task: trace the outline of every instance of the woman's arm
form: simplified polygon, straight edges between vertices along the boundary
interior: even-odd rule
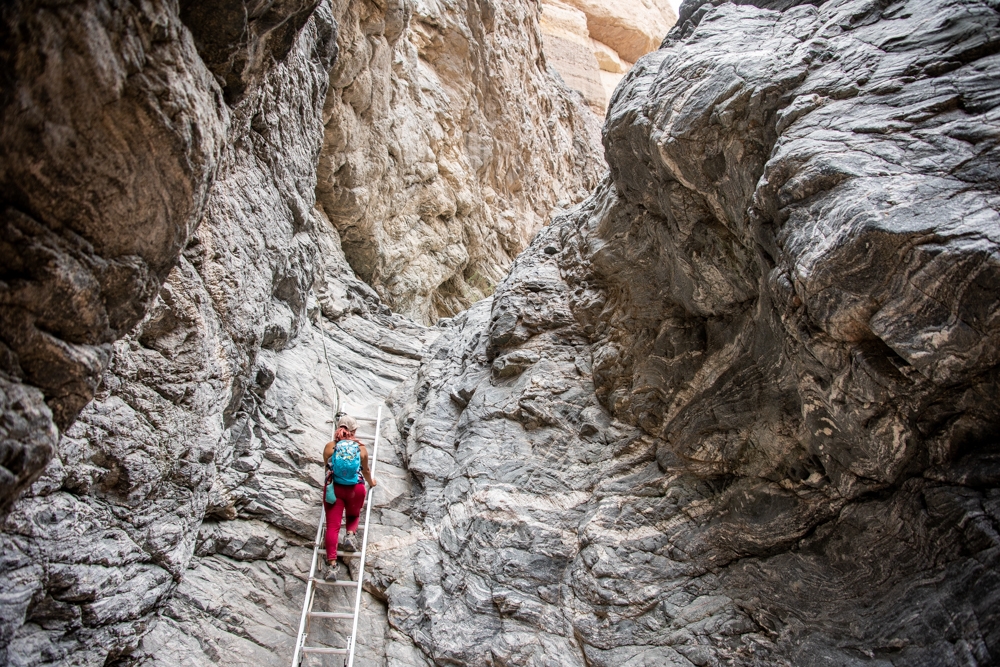
[[[371,488],[377,486],[377,482],[371,475],[369,467],[367,449],[364,445],[360,445],[361,461],[361,471],[364,478],[368,483]]]
[[[335,448],[336,443],[332,441],[326,444],[324,450],[323,459],[324,457],[324,464],[325,468],[329,468],[329,460],[332,455]]]

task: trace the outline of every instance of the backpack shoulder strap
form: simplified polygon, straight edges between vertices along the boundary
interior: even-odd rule
[[[334,460],[335,460],[338,441],[334,440],[333,441],[334,448],[331,451],[330,456],[326,463],[327,468],[332,471],[333,465]]]

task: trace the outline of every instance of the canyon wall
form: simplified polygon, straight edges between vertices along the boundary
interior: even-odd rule
[[[543,230],[490,299],[471,308],[434,344],[413,381],[394,395],[409,468],[420,484],[412,515],[422,521],[407,552],[380,551],[373,578],[387,595],[389,619],[439,664],[639,666],[666,665],[988,665],[1000,657],[1000,409],[1000,300],[1000,197],[997,189],[1000,15],[991,3],[845,0],[820,4],[690,2],[660,50],[639,60],[615,95],[603,130],[610,175],[587,201]]]
[[[453,3],[432,3],[397,0],[384,4],[356,0],[342,3],[341,56],[331,75],[331,89],[324,111],[325,143],[319,167],[318,202],[341,235],[344,251],[354,270],[396,311],[428,324],[457,313],[492,292],[516,256],[549,219],[554,208],[579,203],[596,184],[605,167],[599,149],[599,122],[577,96],[545,71],[536,3],[469,0]]]
[[[425,345],[439,333],[394,314],[352,270],[360,247],[397,252],[387,239],[345,234],[347,258],[334,222],[354,184],[335,180],[389,152],[384,137],[397,137],[409,154],[371,190],[408,214],[459,194],[473,213],[452,220],[436,209],[429,216],[449,226],[444,238],[414,227],[406,257],[420,262],[465,243],[474,260],[444,263],[487,291],[503,270],[551,208],[582,199],[600,170],[596,124],[572,93],[540,69],[536,17],[530,4],[507,3],[487,30],[453,6],[435,20],[404,4],[287,2],[276,5],[152,4],[137,8],[96,2],[53,9],[28,3],[4,6],[4,114],[3,451],[3,512],[0,643],[4,664],[283,664],[290,659],[318,513],[322,450],[336,406],[367,415],[414,369]],[[496,87],[467,99],[463,82],[431,85],[425,57],[440,46],[406,44],[407,67],[390,70],[389,44],[413,37],[410,26],[456,38],[483,55],[480,85]],[[391,418],[384,430],[376,520],[391,539],[409,485]],[[426,664],[411,640],[389,627],[380,603],[366,595],[361,664],[381,664],[388,653],[407,664]],[[463,287],[450,296],[429,281],[386,294],[424,304],[413,312],[432,320],[477,296]],[[485,170],[504,182],[495,189],[478,185]],[[443,176],[425,173],[427,158],[441,160]],[[312,639],[343,646],[343,634],[334,632]],[[444,49],[438,65],[464,63]],[[458,175],[458,163],[476,168]]]
[[[594,112],[603,118],[615,88],[637,59],[659,47],[663,37],[678,20],[673,8],[667,0],[641,0],[627,3],[611,2],[604,0],[545,0],[542,4],[541,26],[547,62],[557,71],[570,87],[580,92]]]
[[[62,414],[55,408],[59,395],[38,381],[63,433],[54,459],[6,518],[3,536],[3,614],[0,632],[6,664],[108,664],[130,660],[155,613],[184,576],[205,513],[232,516],[247,502],[247,490],[236,490],[260,463],[261,453],[246,436],[245,405],[267,376],[265,361],[307,325],[307,296],[319,252],[313,239],[315,174],[322,134],[321,110],[336,49],[336,25],[329,6],[290,3],[255,16],[252,9],[228,17],[235,42],[224,44],[218,24],[204,36],[187,32],[185,7],[150,5],[144,10],[93,3],[52,10],[24,7],[10,19],[36,23],[11,31],[26,38],[46,34],[50,39],[21,44],[12,57],[27,70],[35,46],[48,76],[19,81],[41,88],[31,108],[16,95],[6,108],[12,119],[28,124],[31,112],[68,123],[61,127],[10,127],[10,143],[28,137],[88,155],[80,161],[55,150],[4,164],[35,169],[66,190],[39,200],[81,215],[92,227],[75,230],[44,208],[23,204],[51,226],[36,237],[73,240],[22,252],[25,269],[41,277],[23,288],[28,305],[57,309],[46,316],[76,327],[87,316],[106,327],[88,338],[68,339],[93,350],[93,363],[71,373],[46,357],[27,357],[46,378],[83,376],[90,393]],[[116,299],[129,306],[117,321],[100,311]],[[71,426],[73,416],[92,395],[94,399]],[[302,122],[282,125],[274,119],[293,116]],[[5,324],[32,320],[5,316]],[[21,275],[7,285],[23,285]]]
[[[2,11],[4,212],[0,389],[3,396],[0,663],[15,665],[283,665],[290,659],[319,510],[320,453],[337,407],[367,418],[387,399],[358,664],[400,667],[438,665],[987,665],[1000,656],[1000,539],[998,229],[1000,14],[985,0],[688,2],[660,50],[638,59],[612,100],[603,136],[610,174],[600,181],[582,102],[543,72],[535,4],[352,2],[5,5]],[[495,289],[495,295],[429,328],[392,312],[401,309],[426,324]],[[554,205],[566,209],[505,269]],[[323,628],[310,641],[342,647],[344,633]],[[347,602],[337,593],[319,599],[325,608]]]
[[[5,514],[18,492],[32,481],[51,457],[58,436],[92,397],[110,355],[110,343],[132,328],[146,311],[201,215],[229,123],[220,90],[198,56],[192,38],[176,16],[159,5],[113,11],[101,3],[56,9],[25,2],[4,4],[0,18],[4,72],[0,173],[3,194],[2,293],[0,325],[0,385],[3,394],[2,447],[0,454],[0,513]],[[124,23],[134,26],[126,35],[117,34]]]

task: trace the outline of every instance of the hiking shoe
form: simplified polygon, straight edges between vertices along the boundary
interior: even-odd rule
[[[357,541],[357,534],[348,532],[345,536],[341,544],[341,549],[346,552],[355,552],[359,550],[359,547]]]
[[[335,561],[327,564],[326,571],[324,576],[324,580],[328,582],[335,582],[338,580],[339,570],[339,564]]]

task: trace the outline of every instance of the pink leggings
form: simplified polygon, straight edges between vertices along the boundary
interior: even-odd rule
[[[365,500],[366,490],[364,482],[351,486],[334,484],[334,489],[337,500],[333,505],[324,502],[324,507],[326,514],[326,525],[325,541],[328,561],[336,560],[336,555],[339,533],[343,516],[346,509],[346,531],[351,532],[357,531],[360,518],[360,513]]]

